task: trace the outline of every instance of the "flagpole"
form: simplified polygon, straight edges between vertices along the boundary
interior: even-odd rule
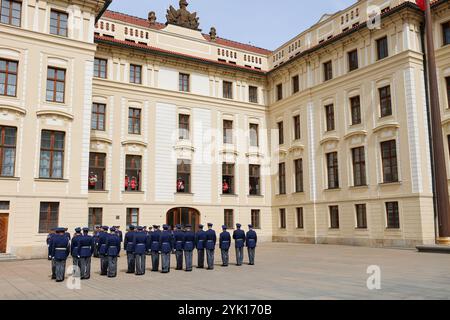
[[[435,200],[438,218],[438,237],[435,241],[439,244],[450,244],[450,208],[446,162],[442,129],[441,111],[440,109],[436,68],[435,50],[433,34],[433,22],[431,13],[430,0],[424,0],[425,18],[425,33],[427,56],[427,62],[429,89],[429,95],[432,132],[432,142],[435,176]]]

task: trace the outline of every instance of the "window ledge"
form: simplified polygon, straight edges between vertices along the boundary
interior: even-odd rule
[[[122,191],[122,194],[143,194],[146,192],[142,191]]]
[[[390,228],[386,227],[385,230],[385,232],[396,233],[400,233],[398,234],[402,233],[402,229],[398,228]]]
[[[221,194],[222,197],[230,197],[231,198],[238,197],[238,195],[236,194]]]
[[[56,182],[63,183],[67,183],[70,181],[67,179],[60,179],[44,178],[35,178],[34,181],[39,182]]]
[[[360,186],[350,186],[349,189],[354,189],[352,190],[359,189],[368,189],[369,187],[369,185],[362,185]]]
[[[183,195],[190,196],[194,196],[194,193],[186,192],[176,192],[173,194],[178,195]]]
[[[328,188],[323,190],[325,191],[323,192],[331,192],[338,191],[342,191],[342,189],[340,188]]]
[[[396,182],[391,182],[379,183],[379,185],[380,187],[385,186],[391,186],[402,185],[402,182],[400,181]]]
[[[264,196],[262,195],[246,195],[250,198],[264,198]]]
[[[107,190],[90,190],[88,191],[89,193],[98,194],[108,193],[111,191]]]
[[[292,193],[294,195],[304,195],[305,193],[305,191],[297,191]]]
[[[368,228],[361,228],[355,227],[355,231],[366,232],[370,231],[369,230]]]
[[[20,178],[18,177],[1,177],[0,175],[0,180],[7,181],[20,181]]]

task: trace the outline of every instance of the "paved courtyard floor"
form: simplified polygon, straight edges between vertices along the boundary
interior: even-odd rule
[[[216,252],[216,267],[214,271],[194,269],[191,273],[173,270],[168,274],[147,272],[145,276],[139,277],[125,273],[126,265],[126,258],[122,256],[119,261],[119,273],[117,278],[112,279],[99,276],[99,259],[93,259],[93,270],[91,280],[81,281],[81,289],[77,290],[68,289],[65,283],[56,283],[50,280],[50,262],[46,260],[39,260],[0,262],[0,299],[178,299],[198,300],[227,299],[416,299],[450,299],[450,255],[418,253],[412,250],[381,249],[343,246],[266,243],[257,248],[256,265],[238,267],[233,264],[226,268],[220,267],[219,252]],[[367,289],[367,268],[372,265],[380,266],[381,272],[381,290],[371,290]],[[229,256],[234,263],[234,248]],[[151,261],[147,258],[147,269]],[[172,257],[172,269],[175,263]]]

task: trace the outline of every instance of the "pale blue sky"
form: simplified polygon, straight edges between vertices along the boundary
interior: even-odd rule
[[[204,33],[209,33],[210,27],[215,26],[219,36],[225,38],[273,50],[318,21],[323,14],[335,12],[344,9],[358,0],[316,0],[311,2],[304,0],[190,0],[188,10],[197,12],[200,19],[200,27]],[[147,18],[148,11],[155,11],[159,22],[166,23],[166,11],[170,4],[177,8],[180,0],[114,0],[109,9],[132,15]]]

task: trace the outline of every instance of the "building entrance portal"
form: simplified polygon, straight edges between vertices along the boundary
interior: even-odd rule
[[[200,223],[200,214],[198,210],[191,208],[187,208],[182,207],[178,208],[175,208],[168,211],[166,218],[166,222],[173,230],[177,224],[181,224],[183,226],[190,224],[192,225],[192,230],[197,232],[198,228],[198,224]]]

